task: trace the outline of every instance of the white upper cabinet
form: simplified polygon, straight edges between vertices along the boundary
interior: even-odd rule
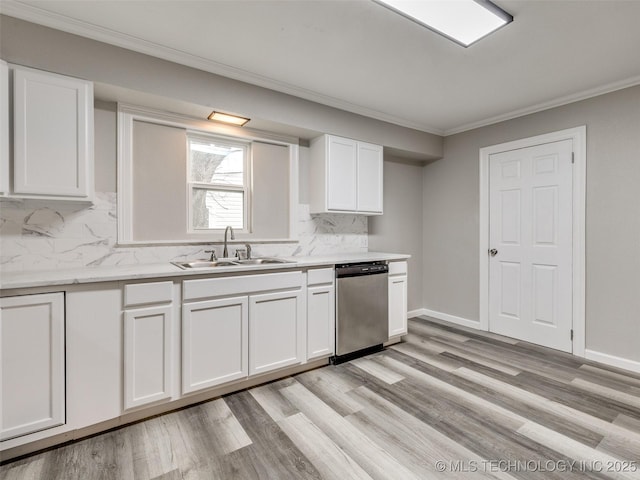
[[[360,212],[382,213],[383,209],[383,152],[381,146],[360,142],[357,143],[357,205],[356,209]]]
[[[375,215],[383,213],[383,147],[381,146],[330,135],[325,135],[313,140],[311,146],[310,213],[340,212]]]
[[[357,198],[355,186],[357,181],[357,142],[353,140],[336,137],[328,137],[327,142],[326,170],[327,180],[327,209],[332,210],[353,211],[357,209]]]
[[[22,67],[12,66],[13,74],[13,183],[10,196],[22,198],[38,198],[91,201],[94,187],[93,170],[93,83],[78,79]]]

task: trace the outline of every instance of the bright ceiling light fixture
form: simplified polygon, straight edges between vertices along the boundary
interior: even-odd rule
[[[209,120],[211,120],[229,124],[240,126],[244,126],[244,125],[251,120],[248,118],[238,116],[224,113],[220,112],[213,111],[208,117]]]
[[[434,31],[465,47],[469,46],[512,21],[514,17],[487,0],[374,0],[378,3],[401,15]]]

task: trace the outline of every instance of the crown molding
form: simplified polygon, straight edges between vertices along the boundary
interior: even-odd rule
[[[566,96],[561,97],[548,101],[486,119],[445,130],[442,135],[446,137],[452,135],[494,124],[539,112],[584,100],[623,89],[635,86],[640,84],[640,76],[636,76],[620,81],[614,82],[604,85]]]
[[[116,46],[229,78],[276,91],[335,108],[404,127],[442,136],[445,131],[435,127],[392,115],[349,102],[345,100],[323,94],[205,58],[96,25],[79,20],[14,0],[2,0],[0,7],[0,14],[5,15]]]

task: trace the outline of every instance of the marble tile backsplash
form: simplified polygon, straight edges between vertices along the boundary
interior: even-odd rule
[[[103,266],[144,264],[205,258],[204,250],[211,249],[206,245],[148,246],[125,247],[117,246],[117,222],[116,193],[97,193],[95,203],[91,206],[39,201],[0,201],[0,272],[43,270]],[[347,252],[366,252],[368,248],[368,230],[367,217],[360,215],[310,215],[308,204],[299,204],[295,236],[299,242],[252,244],[254,256],[295,256],[318,255]]]

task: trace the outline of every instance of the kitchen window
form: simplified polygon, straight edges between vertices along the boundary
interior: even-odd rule
[[[238,243],[294,241],[295,211],[298,200],[298,144],[291,139],[263,132],[259,135],[244,128],[220,126],[178,115],[139,107],[119,105],[118,110],[118,244],[126,245],[216,244],[223,241],[225,226],[233,226]]]
[[[195,233],[204,231],[223,230],[229,225],[238,231],[250,232],[249,218],[250,204],[250,144],[208,135],[188,133],[188,162],[189,220],[190,230]]]

